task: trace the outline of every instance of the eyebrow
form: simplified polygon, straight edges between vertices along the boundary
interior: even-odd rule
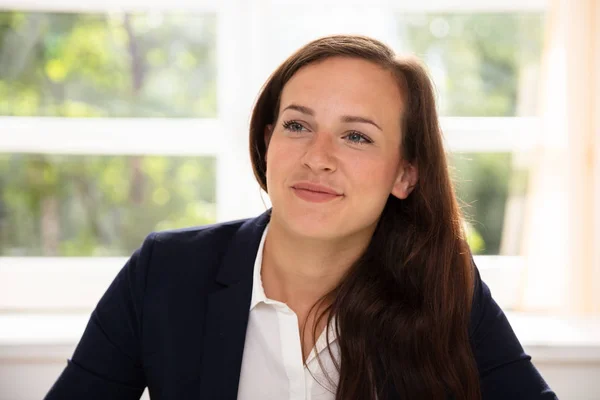
[[[368,118],[359,116],[345,115],[341,117],[342,122],[350,123],[354,122],[365,123],[373,125],[381,131],[383,131],[381,127],[372,120]],[[311,108],[303,106],[296,104],[291,104],[282,111],[284,111],[289,109],[294,110],[310,116],[314,116],[315,112]]]

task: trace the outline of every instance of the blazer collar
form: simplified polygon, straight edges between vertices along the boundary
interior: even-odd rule
[[[252,278],[254,262],[263,232],[270,220],[271,214],[271,208],[259,216],[245,221],[238,230],[232,240],[225,255],[216,279],[220,283],[224,285],[229,286],[244,280]]]
[[[253,269],[263,232],[270,220],[271,208],[258,217],[244,221],[232,239],[224,258],[216,280],[225,287],[210,294],[207,299],[205,322],[205,332],[203,340],[203,359],[199,392],[194,391],[195,398],[206,399],[215,398],[236,400],[246,332],[250,309],[253,281]],[[388,382],[389,400],[400,400],[394,389],[392,382]]]
[[[203,399],[217,398],[236,400],[250,308],[254,262],[263,232],[270,218],[270,209],[259,217],[244,221],[231,240],[216,278],[217,282],[225,286],[207,296],[204,323],[204,335],[202,343],[203,357],[198,398]]]

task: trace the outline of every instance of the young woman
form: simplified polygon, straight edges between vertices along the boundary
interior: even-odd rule
[[[273,208],[256,218],[191,229],[151,234],[129,260],[98,304],[72,358],[46,399],[138,399],[146,386],[152,399],[334,400],[417,399],[556,399],[532,364],[475,268],[461,225],[461,217],[450,180],[430,81],[419,61],[397,58],[387,46],[373,39],[357,36],[330,36],[309,43],[286,60],[269,78],[257,100],[250,127],[250,152],[256,178],[271,200]]]

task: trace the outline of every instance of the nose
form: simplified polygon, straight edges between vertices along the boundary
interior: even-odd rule
[[[313,138],[307,146],[306,150],[302,158],[302,163],[311,170],[316,173],[321,172],[334,172],[337,168],[337,160],[334,153],[334,139],[330,135],[319,133],[313,136]]]

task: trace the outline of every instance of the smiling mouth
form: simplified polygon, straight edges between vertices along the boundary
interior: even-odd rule
[[[339,198],[341,198],[344,196],[334,193],[324,192],[315,190],[307,189],[309,188],[292,187],[293,190],[296,196],[305,201],[316,203],[320,203],[332,201]]]

